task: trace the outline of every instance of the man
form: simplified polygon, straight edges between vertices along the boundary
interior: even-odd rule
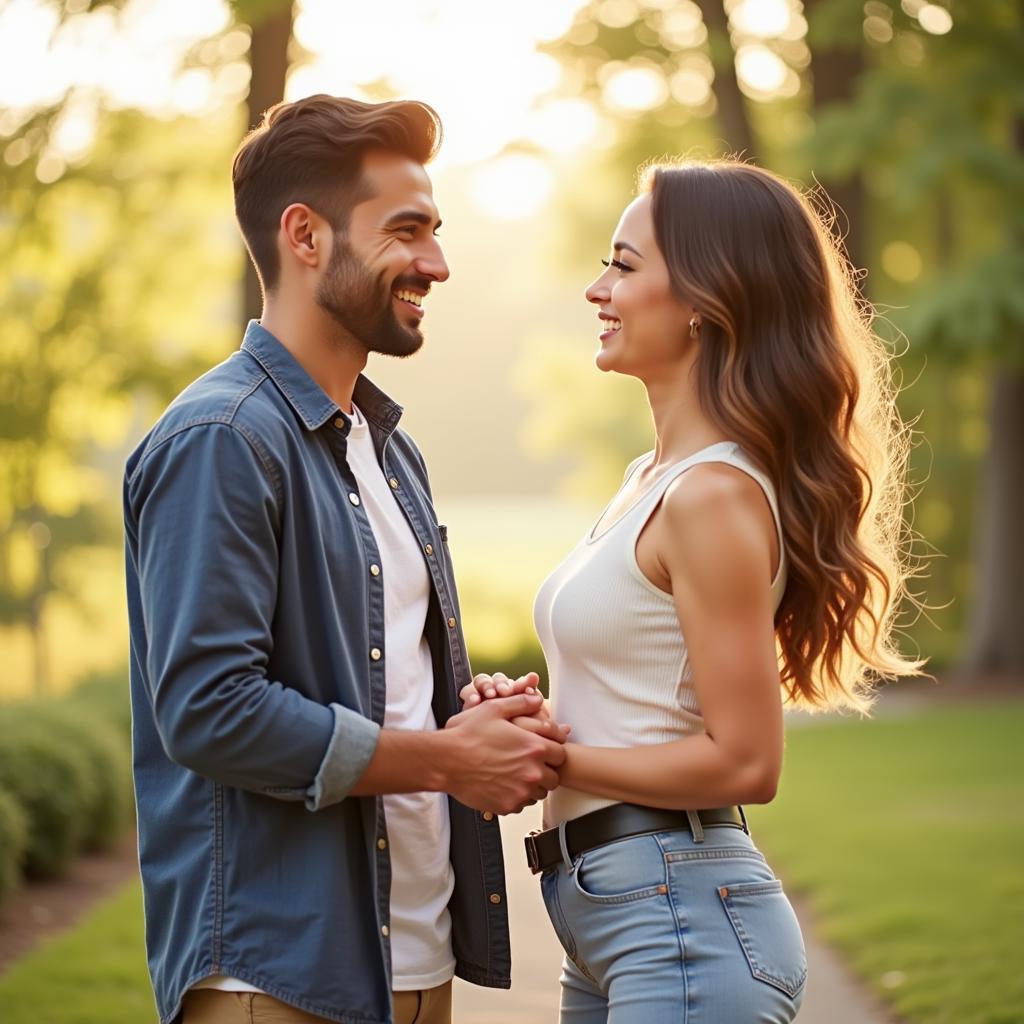
[[[233,176],[237,217],[264,291],[263,317],[248,326],[242,348],[181,393],[126,463],[125,504],[135,772],[149,962],[162,1024],[249,1021],[429,1022],[449,1020],[452,975],[486,986],[509,987],[509,951],[498,813],[515,812],[556,786],[565,732],[543,718],[540,695],[524,693],[459,713],[458,692],[470,679],[445,531],[437,522],[422,456],[397,425],[401,409],[361,375],[370,351],[404,357],[420,348],[424,298],[450,274],[434,232],[440,224],[425,166],[437,147],[441,125],[431,108],[412,102],[374,104],[319,96],[271,108],[235,154]]]

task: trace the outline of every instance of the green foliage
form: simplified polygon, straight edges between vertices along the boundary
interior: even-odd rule
[[[916,346],[930,348],[947,360],[993,360],[1005,365],[1024,364],[1024,307],[1019,286],[1024,260],[1024,160],[1020,127],[1024,120],[1024,72],[1019,53],[1024,24],[1021,7],[994,0],[956,6],[953,29],[945,35],[929,35],[893,3],[893,42],[876,51],[874,67],[862,80],[852,103],[831,108],[820,117],[803,155],[822,174],[841,178],[865,168],[879,213],[888,208],[928,221],[943,217],[942,238],[930,248],[928,272],[910,295],[900,295],[910,313],[894,317]]]
[[[1016,1019],[1013,1008],[1024,1006],[1024,977],[1005,951],[1024,947],[1024,876],[1019,869],[1024,840],[1024,749],[1018,740],[1024,724],[1024,702],[1001,704],[966,704],[938,707],[924,713],[883,715],[874,720],[824,720],[788,730],[785,771],[778,799],[769,806],[750,810],[751,830],[790,889],[806,895],[820,922],[824,937],[839,947],[856,971],[903,1020],[933,1024],[989,1024]]]
[[[66,746],[60,738],[48,733],[38,721],[33,723],[7,709],[0,723],[0,785],[18,801],[28,820],[28,839],[25,858],[26,875],[39,878],[56,877],[66,870],[87,833],[87,815],[96,798],[95,778],[85,754],[80,749]]]
[[[105,718],[104,709],[79,698],[73,701],[49,700],[15,705],[8,711],[16,728],[19,721],[29,728],[39,728],[58,741],[67,749],[79,753],[86,769],[82,779],[87,802],[84,808],[84,824],[81,840],[81,850],[88,851],[107,849],[119,839],[130,819],[131,769],[127,743],[117,727]]]
[[[17,884],[20,874],[27,838],[27,825],[24,813],[12,795],[0,787],[0,907]]]
[[[120,533],[104,472],[146,410],[141,401],[148,394],[162,405],[189,380],[229,351],[237,332],[234,286],[243,264],[231,212],[228,175],[231,140],[239,134],[239,115],[232,111],[204,123],[195,120],[159,121],[134,112],[101,113],[96,142],[87,162],[67,167],[57,181],[44,185],[38,178],[37,159],[46,147],[52,119],[45,111],[26,122],[6,148],[9,160],[0,164],[0,245],[9,256],[0,270],[0,386],[6,396],[0,422],[0,621],[41,627],[43,604],[55,590],[74,598],[69,560],[85,546],[114,542]]]
[[[236,21],[250,25],[255,26],[291,7],[293,0],[229,0]]]
[[[109,848],[123,833],[131,818],[130,724],[126,722],[127,687],[122,678],[119,687],[113,677],[93,677],[68,698],[17,702],[4,705],[0,725],[0,790],[14,800],[27,825],[27,845],[24,850],[25,874],[43,878],[57,876],[64,872],[77,852]],[[0,822],[0,841],[5,826]]]
[[[131,708],[129,683],[124,672],[116,670],[105,672],[97,672],[81,680],[63,701],[65,705],[73,707],[81,706],[89,712],[102,715],[106,722],[117,729],[126,750],[131,741]]]
[[[564,490],[571,495],[609,497],[621,483],[626,464],[651,446],[653,434],[649,416],[644,413],[642,388],[634,381],[596,371],[589,349],[569,344],[561,337],[544,334],[534,336],[526,346],[517,373],[517,382],[524,394],[559,397],[538,404],[523,434],[528,449],[547,458],[569,451],[576,464],[564,480]]]

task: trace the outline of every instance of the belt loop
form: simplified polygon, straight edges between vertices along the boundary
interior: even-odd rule
[[[742,805],[737,805],[741,819],[743,827],[744,832],[749,836],[750,832],[748,825],[746,816]]]
[[[572,875],[575,869],[569,854],[565,833],[567,821],[562,821],[558,827],[558,838],[563,860],[568,874]]]
[[[695,843],[703,843],[705,840],[704,830],[698,812],[687,809],[686,813],[693,838]]]

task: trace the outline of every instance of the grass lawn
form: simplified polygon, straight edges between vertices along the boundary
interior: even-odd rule
[[[825,936],[844,952],[856,971],[906,1019],[923,1024],[1019,1024],[1024,1021],[1024,767],[1024,702],[1012,704],[952,707],[871,721],[829,720],[790,730],[781,796],[771,807],[753,809],[750,817],[756,837],[791,890],[805,893],[817,912]],[[88,916],[78,928],[25,958],[0,979],[0,1021],[9,1024],[134,1024],[156,1020],[142,950],[141,908],[138,887],[132,886]]]
[[[805,893],[819,917],[823,936],[843,952],[857,973],[903,1017],[924,1024],[1010,1024],[1024,1020],[1024,703],[938,708],[914,715],[871,720],[829,720],[789,730],[783,782],[776,803],[751,811],[751,829],[791,891]]]
[[[156,1010],[148,978],[143,943],[141,891],[137,885],[131,885],[88,915],[79,926],[18,961],[0,980],[0,1020],[5,1024],[139,1024],[156,1021]]]

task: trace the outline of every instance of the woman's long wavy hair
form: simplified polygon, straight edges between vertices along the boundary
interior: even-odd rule
[[[705,413],[761,465],[777,488],[789,577],[775,620],[782,683],[789,703],[809,708],[869,708],[873,684],[881,678],[920,675],[925,661],[902,657],[893,642],[898,610],[916,566],[908,550],[914,533],[903,517],[912,429],[898,415],[892,355],[872,328],[873,310],[859,295],[854,274],[823,218],[806,197],[775,175],[740,161],[657,164],[646,169],[641,182],[651,193],[656,238],[677,296],[702,314],[697,365],[699,399]]]

